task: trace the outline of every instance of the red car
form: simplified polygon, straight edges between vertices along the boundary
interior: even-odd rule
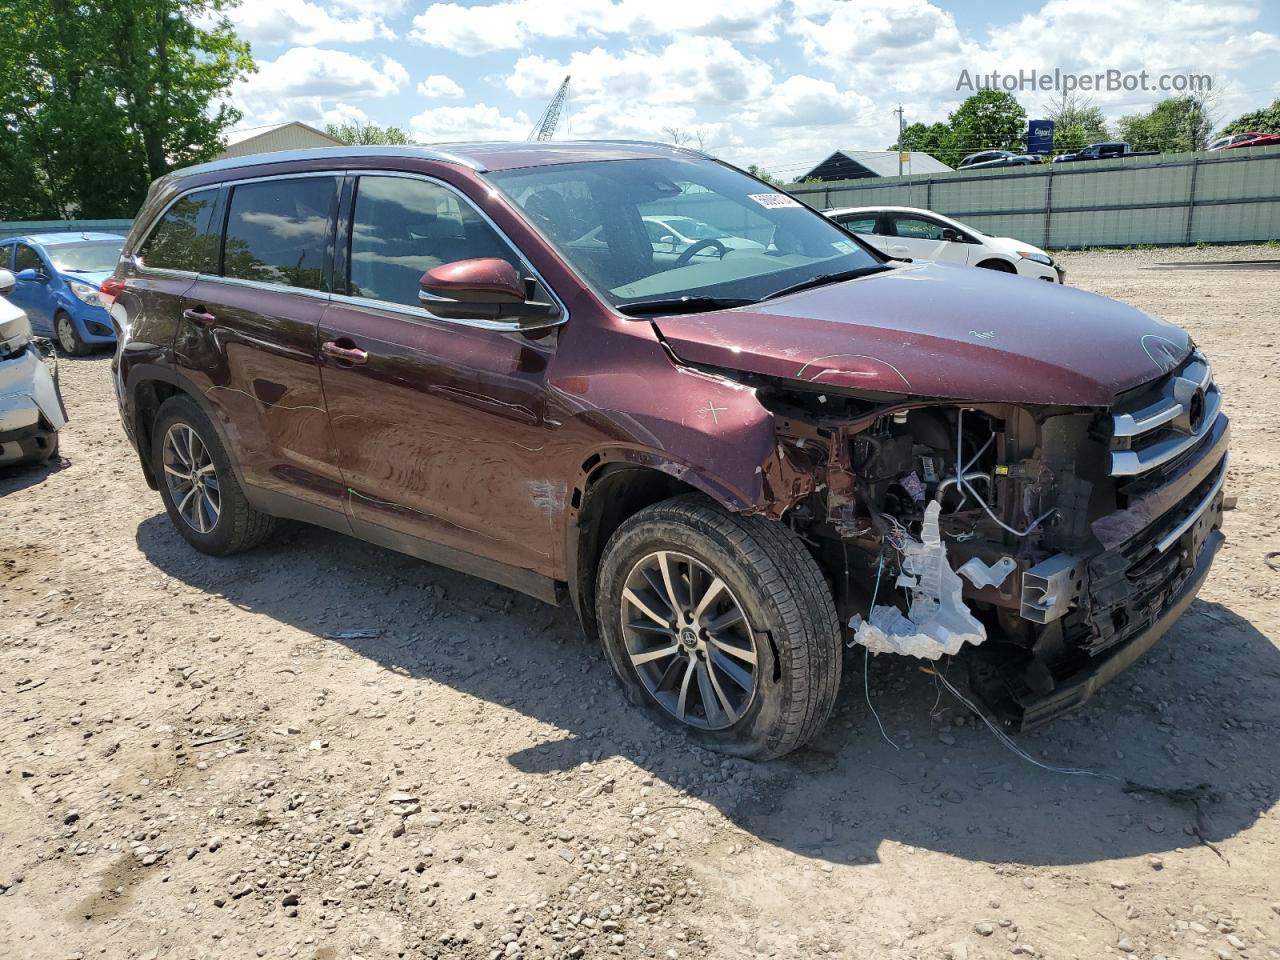
[[[1256,147],[1280,144],[1280,134],[1274,133],[1256,133],[1244,135],[1244,139],[1237,139],[1226,145],[1221,149],[1231,149],[1249,147]]]
[[[113,370],[124,427],[179,533],[198,551],[225,556],[263,541],[278,516],[313,522],[575,608],[586,633],[599,638],[629,698],[708,747],[759,759],[783,755],[816,735],[836,702],[845,643],[932,660],[967,649],[976,693],[1014,724],[1030,726],[1078,705],[1151,646],[1191,603],[1219,546],[1228,425],[1208,362],[1184,332],[1122,302],[992,271],[889,259],[777,188],[694,151],[650,143],[546,143],[316,149],[233,158],[183,170],[156,181],[104,291],[121,332]],[[715,233],[677,250],[649,236],[647,218],[688,217]]]

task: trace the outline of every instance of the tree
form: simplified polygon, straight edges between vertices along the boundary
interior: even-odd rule
[[[1089,98],[1083,98],[1073,91],[1064,92],[1045,105],[1045,118],[1054,122],[1054,148],[1058,153],[1075,152],[1092,143],[1108,141],[1110,136],[1101,107],[1094,106]]]
[[[756,178],[775,186],[782,186],[784,181],[768,172],[768,171],[756,164],[752,164],[747,167],[747,172]]]
[[[1165,152],[1185,152],[1203,149],[1207,144],[1214,127],[1213,96],[1208,93],[1198,93],[1180,97],[1168,98],[1159,102],[1148,113],[1125,116],[1120,119],[1118,126],[1119,137],[1136,149],[1157,150]]]
[[[1027,117],[1024,109],[1011,94],[990,90],[983,90],[968,97],[948,117],[949,132],[942,144],[937,158],[954,167],[966,154],[982,150],[999,149],[1018,151],[1024,150]]]
[[[1222,128],[1221,133],[1228,134],[1252,132],[1269,133],[1280,133],[1280,98],[1276,98],[1269,106],[1243,115],[1232,121]]]
[[[705,129],[687,130],[677,127],[667,127],[663,129],[664,136],[674,145],[680,147],[686,147],[702,152],[704,151],[708,133]]]
[[[924,152],[936,157],[944,150],[951,130],[945,122],[936,122],[932,124],[917,122],[905,127],[898,142],[894,143],[889,149]]]
[[[385,128],[372,124],[328,124],[325,131],[328,135],[346,144],[359,145],[407,145],[413,142],[401,128],[390,126]]]
[[[0,204],[8,217],[105,217],[134,215],[153,180],[177,167],[209,159],[222,150],[221,135],[241,117],[225,98],[232,83],[254,69],[247,44],[237,39],[225,14],[235,0],[7,0],[5,29],[0,32],[0,121],[4,142],[0,149],[0,184],[15,188]]]

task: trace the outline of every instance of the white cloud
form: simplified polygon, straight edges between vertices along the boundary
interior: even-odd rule
[[[776,38],[781,0],[739,0],[730,8],[715,3],[691,4],[682,0],[501,0],[495,3],[466,7],[454,2],[433,3],[414,19],[410,36],[417,41],[468,55],[522,48],[539,39],[601,38],[608,35],[647,36],[704,36],[759,44]]]
[[[468,106],[431,107],[409,120],[410,134],[416,142],[429,143],[499,140],[524,140],[533,124],[522,111],[508,117],[498,109],[482,103]]]
[[[440,74],[431,74],[418,84],[417,91],[422,97],[448,99],[461,99],[464,95],[463,88],[450,77]]]
[[[357,106],[340,102],[322,111],[320,118],[324,126],[331,124],[340,126],[347,125],[361,126],[370,123],[370,117],[364,110]]]
[[[232,8],[228,14],[239,36],[258,46],[285,45],[313,45],[329,43],[361,43],[394,36],[384,21],[399,11],[400,3],[396,0],[380,3],[376,12],[370,12],[367,5],[357,6],[339,2],[313,2],[309,0],[254,0]]]
[[[244,112],[246,125],[294,120],[323,125],[333,111],[364,115],[364,109],[349,101],[390,96],[399,92],[409,81],[408,73],[398,61],[383,57],[379,63],[344,51],[310,47],[296,47],[285,51],[277,60],[260,62],[258,72],[237,83],[232,90],[233,103]]]

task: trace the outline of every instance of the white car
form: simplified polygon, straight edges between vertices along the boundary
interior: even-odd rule
[[[968,225],[929,210],[905,207],[848,207],[825,211],[825,215],[879,250],[891,256],[987,268],[1056,283],[1064,283],[1065,272],[1046,251],[1013,238],[988,236]]]
[[[13,273],[6,269],[0,269],[0,466],[47,460],[58,451],[58,431],[66,422],[66,414],[57,383],[33,341],[30,323],[25,311],[9,302],[3,295],[13,289],[16,283]]]
[[[732,235],[721,229],[696,219],[680,215],[646,215],[641,218],[656,252],[681,252],[696,244],[705,244],[708,249],[718,247],[723,255],[724,250],[765,250],[765,244],[746,238]]]

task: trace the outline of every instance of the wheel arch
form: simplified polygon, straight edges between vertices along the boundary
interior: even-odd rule
[[[129,407],[138,454],[146,481],[151,489],[158,489],[158,482],[151,468],[152,456],[152,434],[156,417],[162,404],[173,396],[182,395],[191,399],[208,419],[227,454],[237,481],[243,488],[244,484],[242,473],[220,412],[189,379],[171,368],[158,365],[147,364],[130,368],[127,387],[130,403]]]
[[[582,462],[577,483],[573,485],[568,506],[565,558],[566,582],[570,600],[585,633],[595,641],[599,638],[595,607],[596,572],[605,544],[622,523],[645,507],[683,494],[702,493],[730,512],[740,512],[752,506],[730,486],[698,470],[658,453],[632,449],[615,449],[595,453]]]
[[[1015,264],[1011,260],[998,256],[992,255],[988,255],[974,265],[978,268],[982,268],[994,270],[999,272],[1016,273],[1017,271]]]

